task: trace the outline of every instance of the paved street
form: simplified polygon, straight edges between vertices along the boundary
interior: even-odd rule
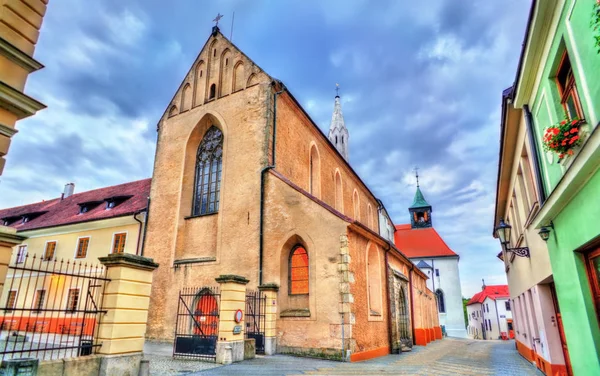
[[[512,341],[483,341],[452,339],[448,338],[441,341],[434,342],[425,347],[415,347],[412,352],[399,355],[391,355],[373,360],[357,363],[345,363],[285,356],[260,357],[253,360],[194,373],[199,376],[218,375],[330,375],[471,375],[516,375],[520,376],[537,375],[542,375],[537,369],[521,357],[517,352]]]

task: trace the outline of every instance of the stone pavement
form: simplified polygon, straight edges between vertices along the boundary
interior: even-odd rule
[[[174,376],[187,375],[194,372],[210,369],[223,366],[212,362],[207,362],[195,360],[190,360],[174,359],[172,356],[172,342],[162,342],[147,340],[145,341],[143,359],[150,360],[150,376]]]
[[[447,338],[440,341],[436,341],[425,347],[418,346],[414,347],[412,352],[396,355],[392,355],[358,363],[346,363],[279,355],[268,357],[262,357],[252,360],[221,367],[206,370],[192,374],[198,376],[221,375],[283,375],[287,376],[306,375],[411,375],[428,376],[432,375],[449,376],[459,375],[538,376],[544,375],[518,354],[513,341],[482,341],[462,339]]]

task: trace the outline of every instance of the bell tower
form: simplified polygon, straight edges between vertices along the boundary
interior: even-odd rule
[[[416,171],[417,188],[412,205],[409,207],[409,211],[411,218],[411,228],[428,228],[432,227],[432,217],[431,219],[432,208],[425,199],[420,189],[418,177],[418,171]]]

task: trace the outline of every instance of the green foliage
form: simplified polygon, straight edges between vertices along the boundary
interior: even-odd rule
[[[590,22],[590,26],[591,26],[593,31],[597,33],[594,35],[595,43],[595,47],[597,48],[599,55],[600,53],[600,0],[593,4],[592,18]]]
[[[470,299],[467,299],[463,297],[462,300],[463,304],[463,308],[465,323],[465,327],[469,326],[468,325],[468,318],[467,307],[467,303],[468,303]]]

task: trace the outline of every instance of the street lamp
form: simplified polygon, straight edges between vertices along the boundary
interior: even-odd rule
[[[507,225],[501,217],[499,225],[495,229],[495,233],[497,237],[498,237],[500,241],[502,246],[506,252],[511,252],[520,257],[525,257],[529,258],[530,256],[529,248],[527,247],[509,248],[510,236],[511,231],[512,227],[508,224]]]

